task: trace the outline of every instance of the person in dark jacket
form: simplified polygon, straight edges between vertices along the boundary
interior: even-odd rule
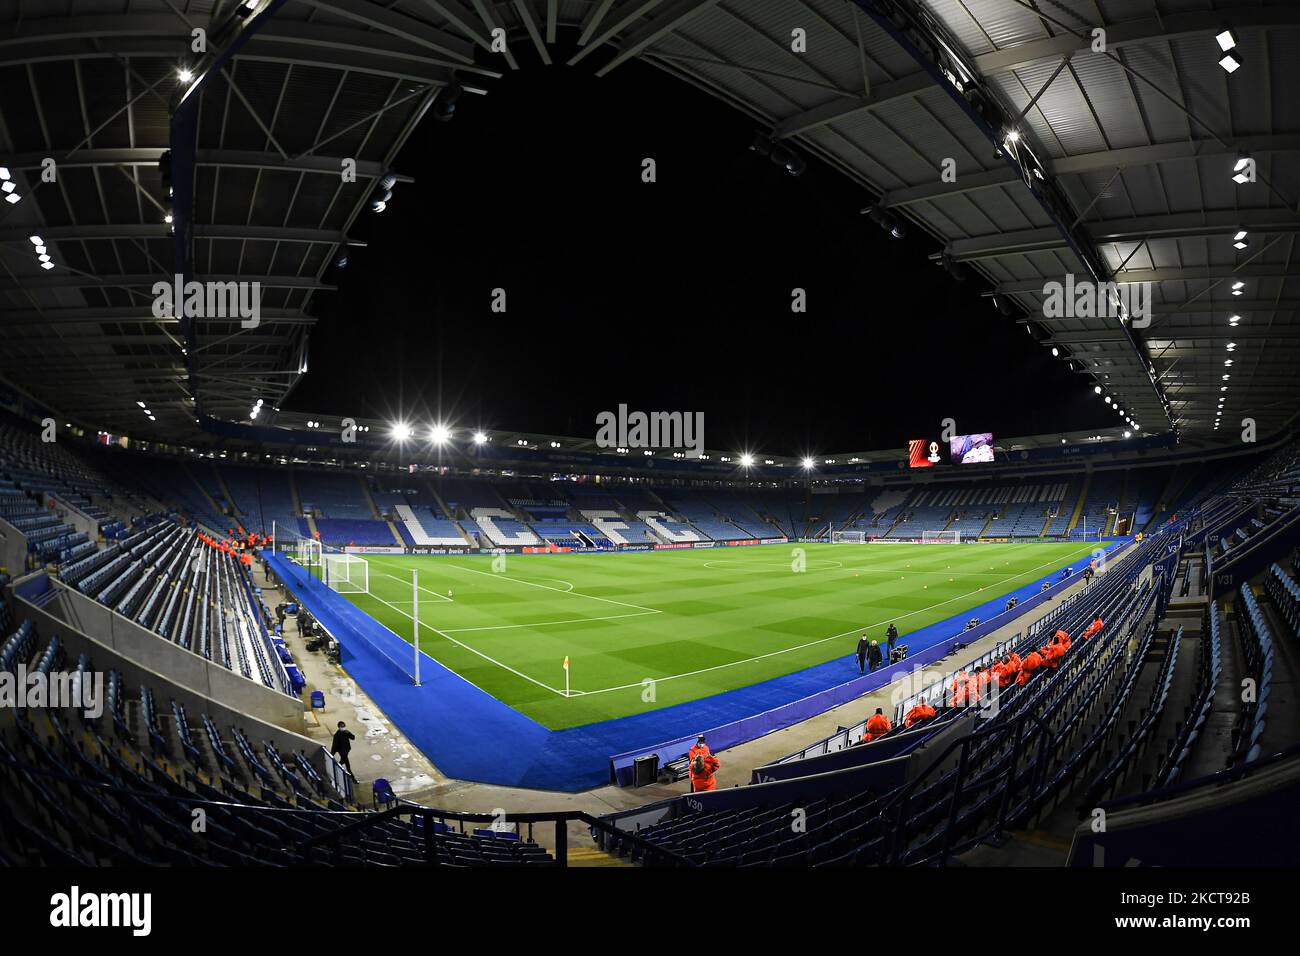
[[[868,661],[870,670],[874,672],[882,663],[883,655],[880,647],[878,641],[871,641],[868,651]]]
[[[349,756],[352,741],[356,739],[353,733],[347,730],[344,722],[340,721],[333,736],[330,753],[338,756],[339,763],[347,770],[350,775],[355,776],[350,765]]]
[[[856,650],[856,654],[861,673],[865,673],[866,660],[868,655],[869,646],[869,642],[865,632],[857,643]]]
[[[888,659],[893,661],[893,654],[898,637],[898,631],[895,624],[891,623],[888,628],[886,633],[887,643]]]

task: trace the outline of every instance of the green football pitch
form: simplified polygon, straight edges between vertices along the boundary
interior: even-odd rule
[[[425,653],[486,692],[554,730],[666,707],[755,683],[851,654],[862,631],[879,640],[890,622],[896,623],[904,644],[910,633],[1002,595],[1089,554],[1098,544],[1025,543],[965,545],[784,545],[612,554],[421,556],[368,556],[368,593],[345,595],[376,620],[409,642],[414,632],[412,570],[419,572],[419,645]],[[570,659],[568,694],[563,660]],[[845,680],[856,674],[846,663]]]

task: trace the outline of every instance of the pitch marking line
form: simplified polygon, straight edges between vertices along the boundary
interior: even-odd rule
[[[633,613],[545,622],[459,628],[447,628],[445,633],[456,633],[470,631],[536,627],[572,623],[581,623],[587,621],[611,620],[663,613],[661,609],[645,608]],[[378,574],[403,583],[403,579],[399,578],[394,575],[382,571]],[[383,602],[390,604],[414,604],[413,600],[405,599],[392,602]],[[419,590],[440,596],[421,585]],[[592,597],[579,592],[571,592],[582,597]],[[560,593],[572,593],[552,588]],[[563,580],[561,579],[547,579],[551,580]],[[518,583],[530,583],[520,581]],[[443,600],[451,600],[444,597]]]
[[[749,658],[675,675],[652,679],[657,683],[697,675],[752,662],[833,641],[863,630],[883,625],[885,620],[853,628],[832,636]],[[911,612],[891,617],[889,621],[905,619],[968,597],[979,592],[969,592],[943,602]],[[644,681],[583,692],[584,696],[643,687]],[[1012,575],[985,587],[992,587],[1033,571],[1046,567],[1057,562],[1058,558],[1022,572]],[[1075,552],[1075,556],[1095,549],[1086,547]]]
[[[763,567],[745,567],[742,562],[734,562],[726,560],[712,560],[704,562],[703,566],[712,570],[717,570],[747,573],[791,573],[791,563],[772,562]],[[844,563],[833,559],[814,559],[831,561],[832,567],[823,567],[807,568],[808,572],[812,573],[845,569]],[[726,564],[737,564],[735,568],[726,568]]]
[[[650,608],[640,605],[600,597],[573,590],[566,590],[511,577],[507,575],[494,572],[486,572],[471,568],[453,564],[448,566],[458,570],[482,575],[497,579],[502,579],[529,586],[572,595],[641,611],[651,611],[659,613],[659,609]]]
[[[457,640],[438,628],[421,620],[420,626],[431,630],[448,641],[511,673],[561,697],[565,696],[563,692],[531,677]],[[383,603],[415,623],[415,617],[393,604],[372,593],[368,595]]]
[[[441,600],[454,603],[452,599],[421,585],[420,590],[433,596]],[[411,580],[400,578],[386,571],[381,570],[377,572],[379,574],[410,586]],[[413,601],[405,600],[398,603],[413,603]],[[388,567],[382,564],[378,567]]]
[[[656,682],[672,680],[697,675],[752,662],[836,640],[858,631],[883,625],[883,621],[861,626],[824,638],[745,659],[666,677],[654,678]],[[443,630],[421,621],[422,625],[473,654],[561,697],[566,696],[563,692],[498,661],[468,645],[455,639]],[[645,613],[663,613],[659,610],[598,597],[577,592],[567,592],[560,589],[534,583],[492,572],[484,572],[469,568],[459,568],[470,572],[513,581],[517,583],[606,602],[623,606],[636,608]],[[890,618],[891,621],[901,620],[968,597],[979,592],[969,592],[943,602]],[[571,690],[569,696],[590,695],[643,687],[644,680],[635,683],[589,691]],[[991,587],[1056,563],[1058,558],[1001,579],[985,587]],[[409,619],[415,621],[411,615],[376,595],[369,594]],[[1084,553],[1090,553],[1096,549],[1086,546],[1069,555],[1069,560]],[[385,572],[379,573],[398,581],[403,580]],[[511,627],[525,627],[530,625],[511,625]]]
[[[507,629],[521,629],[566,624],[616,620],[657,614],[664,612],[652,609],[645,611],[635,612],[597,617],[503,625],[459,628],[447,628],[446,633],[460,633],[474,631],[481,631]]]
[[[408,669],[406,665],[400,664],[381,649],[372,644],[370,645],[376,650],[387,660],[395,666],[409,678],[413,676]],[[484,689],[463,675],[453,669],[445,667],[447,665],[441,665],[452,675],[489,696],[494,696]],[[403,641],[408,640],[391,628],[379,621],[371,615],[372,619],[391,634]],[[374,597],[382,603],[388,603],[372,594],[366,592],[365,596],[370,597]],[[347,674],[346,670],[339,665],[335,665],[341,674]],[[424,655],[437,663],[441,663],[430,655]]]

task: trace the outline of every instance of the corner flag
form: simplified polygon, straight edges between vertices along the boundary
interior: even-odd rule
[[[569,697],[569,657],[566,655],[563,662],[563,668],[565,671],[565,696]]]
[[[569,658],[566,654],[562,665],[565,670],[569,670]]]

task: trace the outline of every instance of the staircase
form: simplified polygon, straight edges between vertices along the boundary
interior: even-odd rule
[[[189,463],[183,461],[182,465],[186,473],[191,479],[204,497],[207,500],[215,514],[222,515],[226,515],[226,510],[221,507],[216,500],[212,498],[205,486],[199,481],[190,468]],[[221,487],[225,490],[224,482],[221,482]],[[220,475],[217,473],[218,481],[220,482]],[[226,529],[213,529],[214,530],[223,531]],[[227,490],[227,500],[230,500],[229,496]]]
[[[1092,472],[1087,472],[1077,500],[1074,507],[1070,520],[1065,529],[1067,535],[1074,529],[1083,511],[1092,479]]]
[[[379,510],[375,502],[368,483],[363,476],[358,475],[357,480],[362,490],[363,496],[372,511],[373,517],[378,520],[383,520],[383,515]]]
[[[1142,531],[1160,526],[1163,518],[1170,513],[1171,509],[1180,496],[1186,492],[1197,472],[1203,466],[1179,464],[1173,470],[1153,509],[1152,516],[1146,527],[1135,530]]]
[[[1113,536],[1123,513],[1123,507],[1130,484],[1131,478],[1131,473],[1125,470],[1123,480],[1115,511],[1108,519],[1102,537]]]
[[[628,860],[610,854],[595,847],[575,847],[570,845],[567,851],[567,862],[569,867],[613,867],[632,868],[636,866]]]
[[[446,501],[442,498],[434,482],[425,479],[423,484],[439,507],[440,511],[450,519],[455,519],[456,515],[452,511],[447,505]]]
[[[291,493],[291,499],[294,510],[296,514],[303,514],[304,510],[295,473],[291,470],[288,475],[289,486]]]
[[[219,468],[214,464],[209,464],[216,479],[219,487],[226,500],[229,504],[231,514],[237,516],[241,514],[238,504],[231,493]]]

